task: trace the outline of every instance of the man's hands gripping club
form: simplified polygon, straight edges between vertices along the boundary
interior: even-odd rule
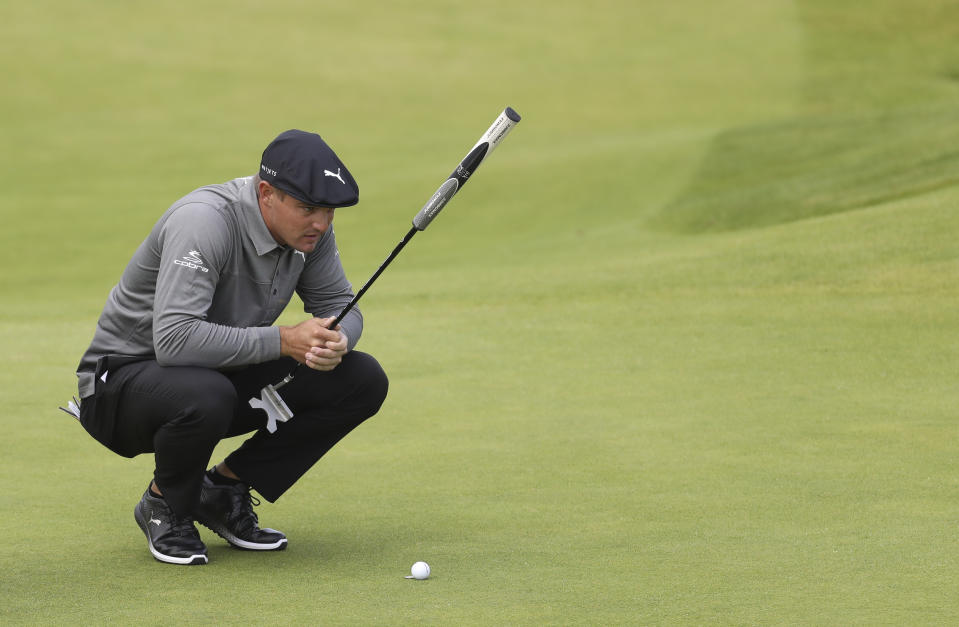
[[[327,371],[334,369],[342,360],[348,349],[348,338],[339,325],[333,330],[326,327],[336,318],[312,318],[293,326],[281,326],[280,330],[282,355],[291,357],[298,362],[316,370]]]

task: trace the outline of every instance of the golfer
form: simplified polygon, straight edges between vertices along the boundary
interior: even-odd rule
[[[198,521],[238,548],[266,551],[286,548],[285,534],[259,525],[251,488],[273,503],[346,434],[378,411],[387,394],[388,380],[375,358],[353,350],[363,331],[362,314],[354,307],[333,330],[327,327],[354,295],[340,263],[332,225],[335,209],[358,203],[358,186],[346,167],[319,135],[292,129],[279,135],[264,150],[258,174],[198,189],[171,205],[138,248],[106,301],[91,344],[79,363],[80,423],[93,437],[117,454],[128,457],[150,452],[155,456],[154,476],[133,513],[157,561],[178,564],[206,564],[209,557],[195,525]],[[306,365],[279,392],[294,416],[270,433],[265,412],[248,404],[265,385],[279,381],[298,364]],[[272,325],[296,292],[312,317],[294,326]],[[207,471],[214,449],[222,439],[250,432],[253,436]]]

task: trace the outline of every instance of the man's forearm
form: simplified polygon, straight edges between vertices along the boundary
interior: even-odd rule
[[[154,328],[154,348],[158,364],[170,366],[187,365],[217,368],[241,366],[273,360],[281,356],[280,327],[256,327],[238,328],[206,322],[195,318],[186,318],[180,320],[164,321],[158,320]]]

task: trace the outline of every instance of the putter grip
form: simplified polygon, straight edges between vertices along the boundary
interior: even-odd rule
[[[413,226],[420,231],[425,230],[432,221],[486,159],[495,148],[521,119],[518,113],[508,106],[497,118],[461,161],[456,168],[431,197],[413,219]]]

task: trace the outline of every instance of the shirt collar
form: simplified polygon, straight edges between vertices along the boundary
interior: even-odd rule
[[[253,177],[248,177],[239,193],[240,203],[240,213],[244,228],[253,244],[258,255],[262,256],[274,250],[282,247],[274,240],[263,219],[258,203],[255,186],[253,184]]]

